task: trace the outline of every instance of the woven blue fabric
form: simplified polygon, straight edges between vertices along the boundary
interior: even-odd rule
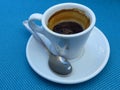
[[[0,0],[0,90],[120,90],[120,0],[11,0]],[[96,22],[96,26],[105,34],[109,41],[111,49],[111,53],[108,64],[106,66],[101,73],[92,79],[86,82],[78,84],[72,85],[67,85],[57,84],[44,79],[34,72],[29,65],[26,58],[26,54],[25,51],[27,42],[30,36],[30,33],[26,30],[22,24],[23,20],[27,19],[31,14],[36,12],[43,13],[46,9],[55,4],[62,3],[64,2],[74,2],[83,4],[89,7],[93,10],[96,15],[97,20]]]

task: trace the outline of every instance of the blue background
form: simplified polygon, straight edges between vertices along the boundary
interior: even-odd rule
[[[120,0],[0,0],[0,90],[94,90],[120,90]],[[89,7],[93,10],[96,15],[97,20],[96,22],[96,26],[105,34],[109,41],[111,49],[111,53],[108,64],[107,65],[99,75],[88,81],[83,83],[72,85],[67,85],[57,84],[44,79],[38,75],[32,70],[27,61],[25,51],[27,42],[31,34],[26,30],[22,24],[23,20],[27,19],[31,14],[37,12],[42,13],[51,6],[55,4],[62,3],[64,2],[74,2],[83,4]]]

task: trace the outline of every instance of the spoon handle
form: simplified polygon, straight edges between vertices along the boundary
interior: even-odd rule
[[[41,37],[40,39],[38,35],[35,34],[37,33],[34,33],[28,25],[28,21],[26,19],[23,23],[23,24],[27,29],[33,36],[37,41],[43,44],[43,46],[45,46],[47,48],[43,41],[41,39]]]
[[[47,42],[43,42],[45,41],[44,34],[43,36],[40,32],[38,37],[38,34],[37,36],[38,33],[34,33],[33,30],[32,31],[28,24],[28,20],[24,20],[26,21],[23,21],[23,24],[27,29],[33,36],[36,40],[38,42],[44,46],[48,51],[50,53],[54,55],[58,55],[58,53],[55,48],[53,48],[51,47],[51,43],[48,41],[47,40],[46,38],[46,40]],[[40,37],[39,38],[39,36],[40,36]]]

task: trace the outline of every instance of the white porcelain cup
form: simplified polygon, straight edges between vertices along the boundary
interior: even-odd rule
[[[95,15],[92,10],[85,6],[80,4],[74,3],[62,3],[51,7],[44,12],[44,14],[37,13],[33,14],[29,17],[28,22],[29,29],[33,30],[31,31],[37,34],[47,46],[50,50],[52,52],[55,54],[59,54],[59,55],[63,56],[69,60],[74,59],[80,56],[87,40],[89,37],[90,33],[93,29],[96,21]],[[54,32],[47,27],[48,21],[51,16],[55,13],[61,10],[66,9],[74,9],[72,8],[76,8],[84,12],[86,16],[90,19],[90,23],[89,27],[85,30],[79,33],[67,35],[63,34],[61,34]],[[41,22],[41,26],[37,25],[35,22],[36,20]]]

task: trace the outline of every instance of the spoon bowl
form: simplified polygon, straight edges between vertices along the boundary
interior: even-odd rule
[[[57,56],[50,54],[49,57],[49,63],[48,61],[49,66],[53,72],[54,71],[56,73],[63,75],[67,75],[67,74],[71,73],[72,69],[72,68],[71,64],[67,61],[68,60],[63,57],[59,56]]]

